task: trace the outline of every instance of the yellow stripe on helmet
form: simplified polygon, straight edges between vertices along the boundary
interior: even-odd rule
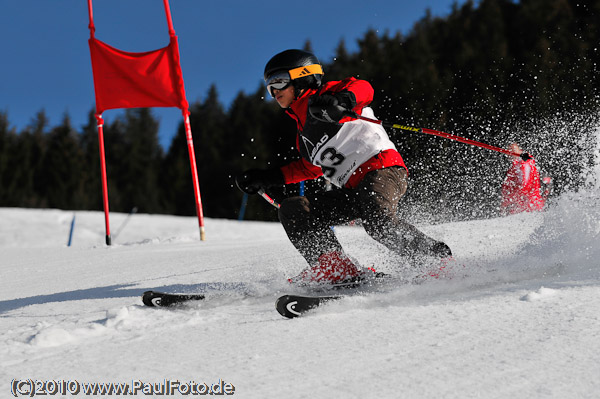
[[[323,70],[321,64],[310,64],[312,65],[303,66],[296,68],[290,70],[289,73],[292,80],[311,75],[318,74],[324,75]]]

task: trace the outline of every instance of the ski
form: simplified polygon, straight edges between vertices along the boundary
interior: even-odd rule
[[[205,299],[205,295],[201,294],[177,294],[165,293],[154,291],[145,291],[142,296],[142,301],[144,305],[151,307],[170,307],[187,302],[201,300]]]
[[[281,315],[287,318],[294,318],[302,315],[308,311],[330,301],[339,299],[343,297],[343,295],[334,295],[312,296],[295,295],[287,294],[289,295],[284,295],[278,298],[276,302],[276,309]]]

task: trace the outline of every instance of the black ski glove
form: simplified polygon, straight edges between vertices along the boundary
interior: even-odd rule
[[[337,123],[344,117],[354,115],[352,110],[356,104],[356,102],[354,94],[348,91],[341,91],[343,92],[329,93],[324,93],[319,96],[313,96],[309,101],[309,111],[312,116],[317,119],[324,122]]]
[[[532,157],[529,153],[525,152],[524,152],[520,154],[521,159],[524,161],[529,161],[527,160],[532,159]]]
[[[235,180],[237,185],[240,190],[248,194],[256,194],[261,189],[265,189],[269,187],[285,184],[283,174],[279,168],[265,170],[253,169],[244,172],[240,175],[236,176]]]

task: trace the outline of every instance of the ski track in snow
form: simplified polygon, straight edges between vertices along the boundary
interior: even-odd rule
[[[600,245],[600,212],[595,190],[562,196],[547,212],[419,227],[431,235],[449,242],[458,260],[450,267],[451,279],[429,280],[421,284],[387,285],[329,303],[299,319],[285,320],[273,309],[277,296],[292,291],[284,280],[305,266],[278,224],[207,219],[207,241],[199,243],[196,218],[135,214],[109,247],[103,246],[103,213],[0,208],[0,270],[3,289],[0,298],[0,397],[9,397],[12,379],[75,380],[82,382],[161,382],[167,379],[213,383],[221,379],[236,386],[233,397],[248,398],[598,398],[600,390]],[[360,227],[336,227],[336,232],[354,258],[408,282],[418,273],[371,240]],[[177,292],[208,292],[208,299],[172,310],[145,308],[139,297],[147,289]],[[73,247],[65,247],[73,214],[76,218]],[[116,227],[125,222],[127,214],[112,214],[111,224]]]

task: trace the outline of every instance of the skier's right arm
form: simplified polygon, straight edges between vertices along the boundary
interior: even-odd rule
[[[237,185],[240,190],[248,194],[256,194],[261,189],[266,189],[273,186],[284,185],[284,177],[280,168],[275,168],[273,169],[268,169],[264,170],[260,169],[254,169],[248,170],[237,176],[235,179]]]
[[[283,173],[285,184],[299,183],[300,181],[315,179],[323,175],[322,169],[318,166],[314,165],[302,158],[298,159],[285,166],[281,167],[281,172]]]
[[[240,190],[248,194],[255,194],[261,189],[266,189],[270,187],[287,184],[297,183],[306,180],[318,178],[323,174],[321,168],[311,164],[302,158],[280,168],[266,169],[254,169],[248,170],[235,177],[236,184]]]

